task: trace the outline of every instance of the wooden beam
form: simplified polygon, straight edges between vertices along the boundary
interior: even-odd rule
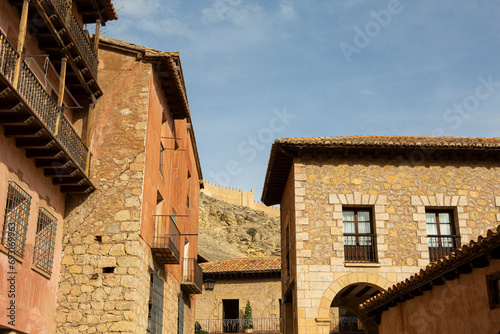
[[[19,29],[18,42],[17,50],[18,54],[18,58],[16,62],[14,75],[13,80],[13,86],[17,89],[18,87],[21,68],[22,60],[22,53],[26,37],[27,25],[29,8],[29,4],[30,0],[24,0],[22,9],[21,18]]]
[[[98,19],[96,21],[96,27],[94,37],[94,50],[97,55],[98,52],[99,45],[100,31],[101,21],[102,20]]]
[[[64,98],[65,88],[66,77],[67,67],[67,58],[65,55],[61,60],[61,65],[60,76],[58,94],[58,100],[57,105],[58,107],[62,107]]]

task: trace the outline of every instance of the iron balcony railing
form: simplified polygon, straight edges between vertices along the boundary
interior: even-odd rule
[[[81,27],[73,13],[71,8],[67,0],[49,0],[53,5],[59,15],[64,23],[68,31],[72,37],[82,56],[92,72],[97,79],[98,58],[93,48],[89,33]]]
[[[196,333],[210,334],[229,333],[243,333],[244,331],[245,323],[249,323],[249,320],[241,319],[199,319],[195,321]],[[251,321],[253,325],[252,332],[254,334],[278,334],[282,333],[282,318],[253,318]]]
[[[61,108],[58,108],[56,104],[24,60],[22,60],[17,91],[24,101],[27,107],[31,110],[46,129],[55,137],[62,147],[75,163],[83,172],[88,171],[86,167],[87,161],[87,157],[89,153],[88,149],[70,122],[63,113]],[[0,30],[0,72],[12,85],[13,81],[16,62],[19,55],[13,46],[8,41],[6,36]]]
[[[344,253],[346,262],[377,262],[376,249],[376,237],[372,235],[360,234],[344,234]]]
[[[365,333],[362,325],[358,318],[354,317],[336,317],[330,319],[330,334],[341,333],[347,334],[350,333]]]
[[[456,251],[460,242],[460,237],[453,235],[433,235],[428,237],[429,253],[430,261],[435,262],[444,257],[447,256]]]
[[[203,281],[203,273],[201,268],[197,262],[197,260],[193,258],[185,258],[183,262],[183,274],[181,284],[182,287],[190,293],[194,294],[198,294],[202,293]]]
[[[171,215],[153,215],[155,230],[152,238],[151,247],[154,254],[160,264],[180,264],[180,232]]]

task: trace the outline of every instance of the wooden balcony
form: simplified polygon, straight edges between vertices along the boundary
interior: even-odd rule
[[[168,215],[154,215],[153,217],[155,225],[155,233],[153,236],[151,244],[151,248],[153,255],[160,265],[169,264],[180,264],[180,233],[172,217]]]
[[[428,235],[428,239],[429,251],[430,262],[436,262],[440,259],[445,257],[456,251],[460,244],[460,237],[456,235]]]
[[[183,274],[181,284],[181,288],[190,294],[201,294],[203,286],[203,273],[201,268],[197,262],[197,260],[193,258],[185,258],[183,262]]]
[[[31,0],[28,16],[28,25],[30,33],[38,39],[40,48],[49,54],[52,62],[57,65],[60,61],[62,51],[68,56],[68,63],[67,86],[72,92],[75,97],[84,98],[90,96],[97,98],[102,95],[102,91],[97,82],[97,76],[98,58],[93,48],[89,33],[81,27],[70,7],[67,0]],[[10,0],[10,3],[18,8],[21,14],[23,0]]]
[[[377,262],[376,246],[376,236],[368,234],[362,234],[344,233],[344,254],[346,262],[372,263]]]
[[[44,169],[45,176],[52,178],[53,184],[62,186],[60,191],[70,193],[85,193],[95,189],[88,177],[90,162],[90,152],[69,121],[49,95],[25,61],[21,61],[21,68],[17,90],[13,85],[15,66],[19,56],[12,45],[8,42],[5,35],[0,30],[0,123],[4,128],[4,136],[16,138],[16,147],[26,150],[26,157],[34,159],[37,167]]]

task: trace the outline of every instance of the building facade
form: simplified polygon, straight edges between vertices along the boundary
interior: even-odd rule
[[[388,291],[378,295],[363,304],[362,309],[379,324],[379,333],[383,334],[388,333],[441,333],[445,334],[462,333],[474,333],[497,334],[500,330],[500,224],[496,229],[488,231],[484,237],[479,237],[477,241],[472,241],[453,254],[440,260],[435,264],[429,265],[418,273],[413,274],[410,278],[391,287]]]
[[[194,333],[195,295],[202,292],[202,273],[197,261],[198,219],[198,204],[199,192],[203,182],[180,60],[178,53],[161,52],[101,36],[99,46],[99,73],[104,94],[96,104],[89,127],[92,156],[90,177],[96,188],[90,195],[68,197],[64,226],[63,253],[57,312],[58,333]]]
[[[41,1],[37,0],[11,1],[0,1],[0,207],[3,211],[0,217],[1,238],[0,253],[0,309],[0,331],[12,333],[56,333],[56,300],[60,276],[63,229],[67,198],[72,194],[89,193],[95,189],[89,173],[93,153],[89,149],[88,124],[93,105],[103,93],[97,78],[97,45],[83,28],[86,24],[95,25],[97,34],[100,26],[117,17],[110,0]]]
[[[243,333],[245,308],[248,301],[250,302],[253,317],[252,324],[254,333],[281,333],[281,282],[280,278],[281,268],[281,262],[279,257],[266,257],[262,258],[241,258],[228,260],[207,262],[201,264],[204,280],[215,280],[213,291],[205,290],[197,301],[196,320],[203,331],[210,333]]]
[[[499,140],[491,138],[356,136],[352,137],[295,138],[276,140],[272,147],[262,199],[266,205],[280,204],[281,214],[282,257],[282,286],[284,306],[284,333],[326,333],[344,330],[378,333],[378,325],[359,308],[360,304],[440,258],[452,252],[475,236],[483,234],[490,228],[497,225],[500,218],[498,202],[494,198],[500,194]]]

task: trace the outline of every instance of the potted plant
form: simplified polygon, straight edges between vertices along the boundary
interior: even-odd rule
[[[243,326],[245,334],[246,333],[252,333],[253,326],[253,322],[252,309],[250,303],[250,301],[248,300],[245,308],[244,321]]]

